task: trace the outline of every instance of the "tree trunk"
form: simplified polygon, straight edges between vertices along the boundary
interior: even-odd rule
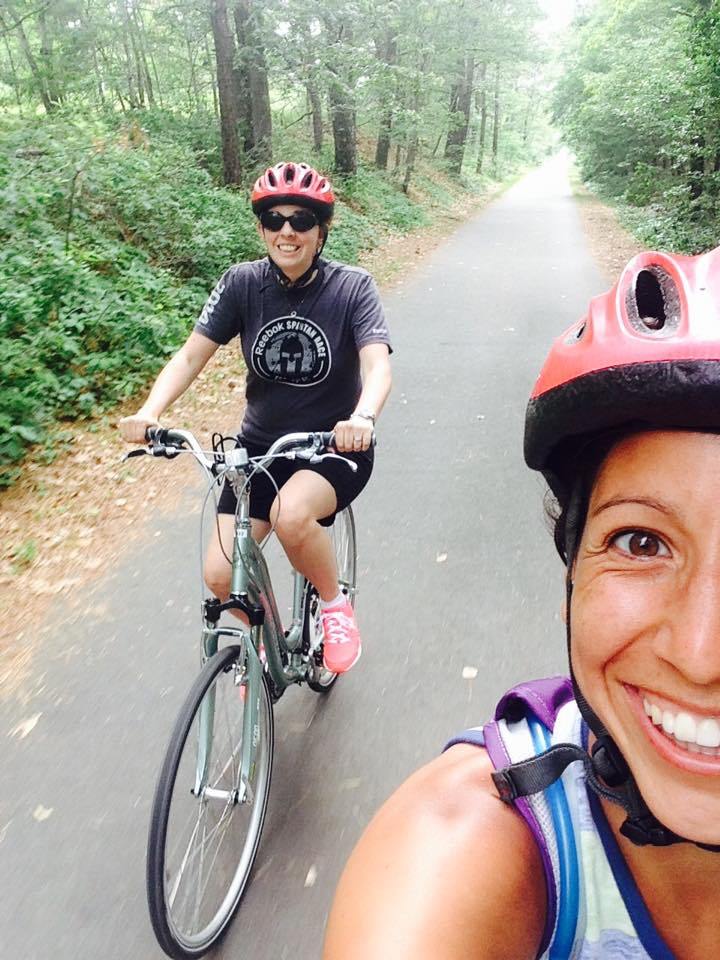
[[[125,55],[125,63],[127,74],[128,100],[131,109],[136,109],[141,105],[140,98],[135,91],[136,82],[133,70],[133,62],[130,47],[128,43],[128,37],[127,32],[124,32],[122,38],[122,44]]]
[[[0,28],[2,26],[3,38],[8,58],[12,80],[12,84],[20,117],[23,117],[22,101],[20,94],[20,87],[11,47],[8,38],[10,30],[6,21],[0,11]]]
[[[386,170],[388,165],[393,117],[393,106],[388,106],[381,114],[375,157],[375,164],[378,169]],[[397,38],[394,30],[389,31],[382,39],[376,40],[377,57],[389,67],[394,67],[397,63]]]
[[[245,71],[248,86],[250,112],[255,159],[264,163],[270,163],[272,151],[272,121],[270,105],[268,76],[263,39],[258,21],[259,11],[253,4],[253,0],[235,0],[234,15],[239,51],[239,60]]]
[[[413,173],[417,156],[419,144],[417,130],[414,130],[410,137],[406,159],[406,167],[402,187],[403,192],[407,195]]]
[[[195,61],[189,34],[185,24],[185,39],[189,65],[190,77],[189,100],[192,104],[195,111],[200,110],[200,94],[195,65]]]
[[[133,4],[130,11],[132,26],[138,51],[139,63],[139,68],[142,73],[149,106],[155,107],[155,92],[151,75],[149,62],[152,58],[148,54],[145,39],[145,26],[139,8]],[[157,84],[157,69],[155,72],[155,80]]]
[[[240,184],[241,168],[238,135],[238,119],[234,68],[235,49],[232,35],[229,28],[226,0],[211,0],[211,18],[215,48],[219,107],[220,113],[224,181],[226,185]]]
[[[346,83],[342,83],[337,76],[333,76],[329,85],[329,93],[334,141],[334,153],[335,167],[338,172],[345,175],[354,175],[357,170],[356,137],[356,113],[354,95]]]
[[[307,79],[306,86],[311,112],[312,120],[313,148],[315,152],[321,151],[323,147],[324,135],[323,122],[322,102],[316,80],[314,76]]]
[[[123,43],[128,61],[128,81],[131,103],[140,108],[145,107],[145,86],[144,73],[140,56],[137,32],[133,26],[131,0],[123,0],[122,10],[125,33],[123,37]],[[133,95],[133,84],[137,90],[137,96]]]
[[[480,66],[480,71],[479,76],[480,84],[477,94],[477,107],[479,114],[478,149],[476,168],[476,172],[478,175],[482,173],[485,151],[488,113],[487,106],[487,93],[486,86],[487,64],[483,62]]]
[[[52,113],[57,106],[50,97],[43,75],[33,54],[22,23],[18,21],[11,9],[10,14],[16,22],[13,25],[17,28],[20,45],[27,61],[45,109],[48,114]]]
[[[235,24],[235,32],[239,48],[238,54],[235,59],[233,69],[236,104],[240,133],[245,154],[249,155],[253,153],[256,145],[254,129],[249,73],[247,59],[244,55],[244,35],[242,22],[239,18],[238,5],[233,8],[233,16]]]
[[[329,39],[326,67],[329,75],[328,94],[334,141],[335,168],[342,175],[355,175],[357,168],[356,125],[356,107],[354,91],[355,78],[353,74],[353,59],[347,55],[352,49],[352,27],[348,21],[329,13],[324,19]]]
[[[216,76],[216,70],[213,70],[212,65],[212,56],[207,36],[206,34],[204,38],[206,58],[210,79],[212,93],[214,117],[219,118],[219,106]]]
[[[472,101],[474,69],[474,59],[473,55],[467,55],[464,60],[462,74],[451,93],[450,116],[450,125],[447,136],[445,151],[445,156],[448,161],[449,168],[454,174],[459,175],[462,169]]]
[[[500,112],[500,65],[496,64],[496,70],[494,100],[493,129],[492,154],[494,175],[497,175],[498,169],[499,134]]]
[[[132,14],[138,41],[139,50],[144,73],[149,105],[156,106],[156,95],[162,107],[159,77],[153,58],[146,41],[147,34],[142,16],[140,6],[133,6]],[[154,76],[154,85],[151,77]]]
[[[50,101],[56,106],[60,106],[63,101],[63,96],[59,87],[53,57],[53,41],[48,30],[46,10],[42,8],[38,15],[38,30],[40,38],[40,56],[44,69],[45,84]]]
[[[403,192],[407,195],[415,166],[419,147],[419,139],[418,118],[422,102],[421,83],[420,79],[424,74],[427,61],[427,55],[423,60],[422,67],[415,79],[409,106],[415,119],[409,135],[406,159],[406,167],[402,187]]]

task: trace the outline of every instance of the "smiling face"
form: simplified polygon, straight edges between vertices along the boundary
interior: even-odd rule
[[[575,566],[571,624],[573,666],[580,688],[621,749],[650,808],[662,822],[677,833],[701,842],[720,843],[720,436],[676,431],[655,431],[627,437],[611,450],[595,481]]]
[[[315,256],[322,244],[322,236],[319,224],[306,232],[299,232],[294,230],[287,220],[280,231],[275,232],[265,228],[258,222],[257,226],[259,234],[265,243],[269,256],[290,280],[298,280],[311,266]],[[305,207],[289,204],[282,204],[269,208],[287,217],[298,211],[307,211]]]

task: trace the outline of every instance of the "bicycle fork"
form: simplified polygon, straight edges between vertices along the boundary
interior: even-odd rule
[[[263,669],[256,647],[259,642],[259,636],[255,636],[255,644],[247,633],[231,628],[217,628],[206,626],[203,636],[204,659],[208,660],[217,652],[219,636],[227,636],[240,642],[240,652],[233,666],[236,673],[235,687],[238,697],[243,698],[243,711],[240,762],[235,784],[232,790],[217,789],[209,785],[209,779],[215,718],[216,694],[215,685],[209,689],[201,705],[198,722],[197,758],[193,794],[202,800],[219,800],[226,804],[252,803],[254,798],[251,785],[255,770],[256,756],[260,735],[259,719],[260,697]],[[255,626],[250,629],[259,633],[261,626]]]

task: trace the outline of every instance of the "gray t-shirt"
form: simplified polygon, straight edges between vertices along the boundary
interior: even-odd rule
[[[318,274],[311,284],[297,290],[281,288],[266,259],[233,265],[218,282],[195,325],[195,331],[222,345],[239,335],[247,370],[246,409],[241,431],[248,442],[267,446],[287,431],[330,430],[338,420],[347,418],[354,409],[361,391],[359,348],[372,343],[390,344],[386,321],[375,282],[367,270],[320,259]]]

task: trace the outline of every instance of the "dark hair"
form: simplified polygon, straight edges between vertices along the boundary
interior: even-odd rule
[[[599,471],[613,448],[621,441],[629,436],[656,428],[640,425],[626,425],[625,427],[599,433],[591,436],[574,451],[571,462],[565,462],[566,477],[573,478],[563,485],[555,484],[555,494],[549,489],[546,493],[544,503],[545,516],[557,551],[563,561],[567,566],[569,556],[574,556],[583,531],[592,490]]]

